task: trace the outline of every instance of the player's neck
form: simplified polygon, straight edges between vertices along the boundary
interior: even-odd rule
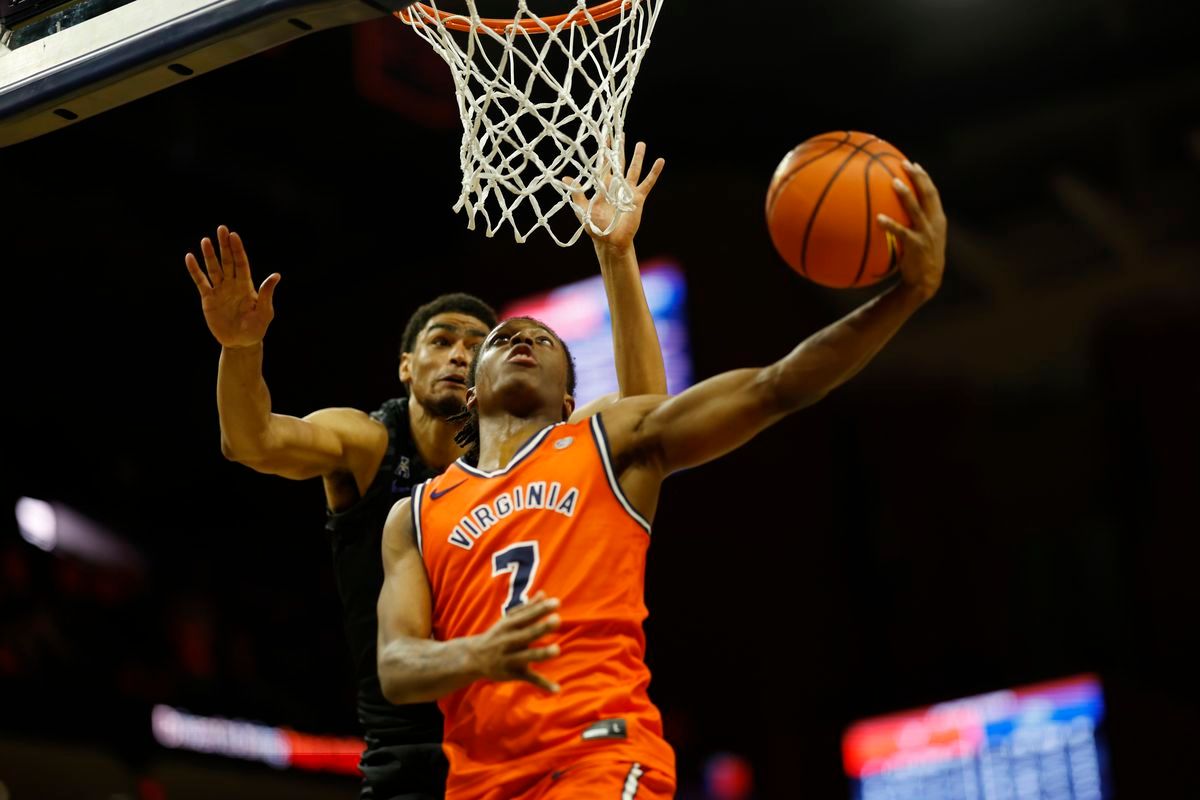
[[[540,430],[559,421],[559,419],[537,415],[530,417],[518,417],[510,415],[480,418],[480,452],[478,469],[489,472],[503,469],[508,466],[519,449],[535,434]]]
[[[463,454],[463,450],[455,443],[454,438],[460,427],[458,423],[453,423],[431,413],[420,403],[410,398],[408,406],[408,413],[410,432],[420,458],[426,465],[435,470],[443,470]]]

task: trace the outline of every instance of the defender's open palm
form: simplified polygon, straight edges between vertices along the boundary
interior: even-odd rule
[[[586,227],[587,232],[599,246],[604,245],[618,249],[630,246],[639,227],[645,199],[653,188],[665,164],[664,159],[656,159],[644,181],[641,176],[646,147],[645,142],[638,142],[627,168],[625,178],[633,193],[634,210],[621,214],[615,226],[606,236],[600,234],[612,224],[615,208],[599,194],[595,196],[590,211],[592,222],[596,229]],[[580,218],[588,208],[588,199],[582,191],[573,191],[572,199]],[[567,179],[568,185],[576,185],[575,181]]]
[[[191,251],[185,257],[186,266],[200,294],[203,312],[210,331],[223,347],[247,347],[261,342],[274,315],[272,302],[274,290],[281,277],[277,272],[267,277],[257,291],[253,285],[246,251],[240,237],[222,224],[217,232],[220,255],[215,252],[211,240],[206,237],[201,242],[201,249],[205,264],[203,271]]]

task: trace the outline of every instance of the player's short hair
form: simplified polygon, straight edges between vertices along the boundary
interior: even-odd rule
[[[468,463],[475,466],[478,462],[480,439],[477,409],[464,408],[462,412],[448,419],[449,421],[461,423],[462,427],[456,435],[455,440],[460,447],[469,448],[463,458]],[[565,341],[549,326],[533,317],[524,316],[509,318],[503,322],[508,322],[516,320],[532,322],[550,333],[563,349],[567,364],[566,387],[567,394],[574,395],[576,388],[576,369],[574,359]],[[482,343],[476,346],[473,358],[468,372],[467,383],[468,388],[473,388],[476,384],[477,367]]]

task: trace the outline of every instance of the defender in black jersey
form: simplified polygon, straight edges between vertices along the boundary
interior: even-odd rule
[[[459,425],[448,420],[464,407],[467,375],[475,348],[497,322],[490,306],[465,293],[442,296],[418,309],[405,327],[399,373],[407,397],[387,401],[373,414],[347,408],[321,409],[302,418],[272,413],[270,395],[262,375],[263,339],[273,315],[272,297],[281,276],[274,272],[255,290],[241,237],[222,226],[218,229],[217,249],[207,237],[201,243],[204,269],[190,252],[184,260],[199,292],[207,324],[222,347],[217,387],[223,454],[260,472],[296,479],[323,478],[332,550],[346,633],[356,670],[358,716],[367,744],[360,766],[364,777],[361,797],[373,800],[431,800],[442,797],[447,766],[441,751],[442,718],[434,704],[393,706],[383,696],[376,671],[377,603],[383,583],[381,537],[388,511],[416,483],[436,476],[463,453],[454,440]],[[639,184],[645,147],[638,143],[626,175],[635,190],[635,211],[624,214],[607,237],[591,236],[605,281],[613,324],[618,379],[622,396],[665,393],[666,381],[657,335],[642,291],[633,238],[640,224],[642,206],[664,165],[660,158]],[[606,228],[611,210],[599,201],[590,210],[596,225]],[[578,410],[574,419],[584,419],[615,399],[609,396]]]
[[[388,447],[374,479],[360,500],[344,510],[327,509],[326,528],[329,532],[336,581],[343,608],[345,633],[352,654],[357,684],[357,715],[365,733],[367,747],[359,764],[364,776],[363,798],[411,799],[441,798],[448,766],[441,748],[443,717],[434,703],[394,706],[384,698],[376,670],[376,605],[383,580],[380,552],[383,524],[393,503],[409,495],[412,485],[434,477],[439,471],[426,466],[413,439],[408,412],[409,398],[390,399],[369,416],[383,424],[388,434]]]

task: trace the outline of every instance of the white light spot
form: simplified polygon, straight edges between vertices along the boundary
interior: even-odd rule
[[[57,518],[53,507],[45,501],[22,496],[16,503],[15,512],[20,533],[25,540],[45,551],[52,551],[57,543]]]

